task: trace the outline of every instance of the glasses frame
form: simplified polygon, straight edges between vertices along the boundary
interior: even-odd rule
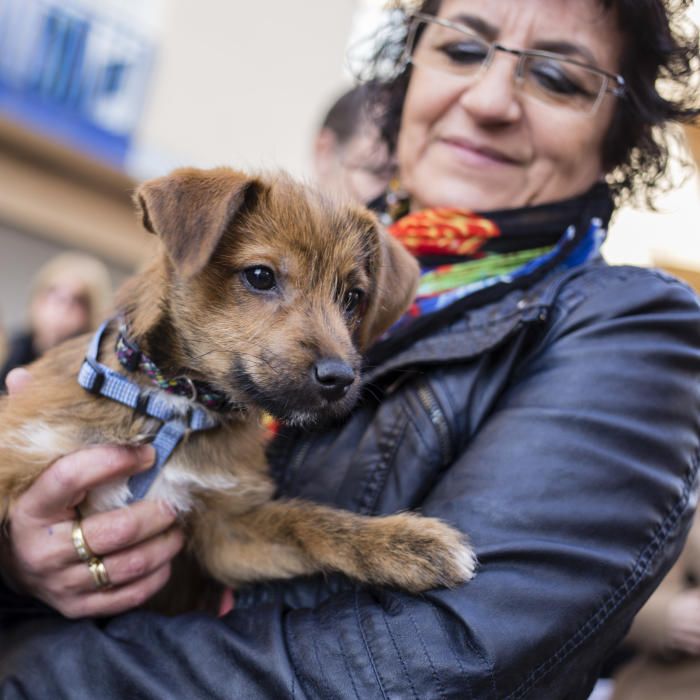
[[[489,68],[497,51],[503,52],[518,57],[515,75],[517,84],[522,84],[524,80],[524,66],[526,58],[549,58],[586,69],[601,76],[603,80],[599,93],[591,108],[583,113],[591,115],[595,114],[606,94],[611,94],[617,98],[621,98],[627,95],[627,87],[625,79],[619,74],[611,73],[584,62],[569,58],[553,52],[539,50],[517,49],[509,47],[494,41],[489,41],[465,25],[424,13],[416,12],[407,16],[410,22],[401,63],[404,68],[409,64],[416,65],[411,54],[415,51],[417,43],[417,30],[421,22],[428,24],[435,24],[449,28],[468,36],[476,37],[490,48],[479,68],[479,72],[475,76],[475,81]]]

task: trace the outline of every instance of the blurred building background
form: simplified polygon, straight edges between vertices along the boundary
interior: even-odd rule
[[[29,282],[35,270],[56,253],[68,248],[90,251],[109,264],[116,284],[148,255],[153,241],[136,224],[129,196],[135,182],[182,164],[208,166],[226,164],[255,168],[284,167],[301,176],[309,173],[312,140],[325,107],[351,81],[346,66],[347,47],[373,27],[383,0],[307,0],[301,4],[277,0],[253,3],[233,0],[0,0],[0,320],[13,329],[23,320]],[[700,186],[697,177],[664,201],[660,215],[627,211],[618,217],[607,249],[612,261],[668,265],[682,271],[700,270]],[[695,148],[700,151],[700,132],[695,132]]]

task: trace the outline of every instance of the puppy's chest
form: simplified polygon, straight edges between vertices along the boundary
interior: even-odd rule
[[[241,419],[231,421],[222,417],[217,419],[217,426],[199,431],[184,430],[179,443],[173,450],[161,466],[137,476],[151,482],[143,499],[163,502],[179,513],[186,513],[194,507],[198,497],[208,492],[225,492],[234,494],[241,489],[242,482],[247,482],[252,463],[258,461],[248,456],[248,462],[237,457],[236,444],[240,438],[244,443],[251,433],[257,433],[256,427]],[[86,513],[109,510],[127,505],[131,501],[134,484],[129,477],[122,477],[96,488],[89,493],[83,508]],[[165,423],[155,419],[132,416],[132,421],[127,429],[120,435],[118,430],[108,429],[99,436],[91,435],[88,442],[143,444],[152,443]],[[186,400],[179,397],[166,395],[167,400],[177,412],[176,422],[185,423],[193,406]],[[259,449],[262,454],[262,444]]]
[[[227,421],[225,417],[216,416],[213,427],[193,432],[187,422],[195,405],[187,399],[162,392],[157,393],[173,412],[172,420],[182,432],[178,443],[160,466],[142,476],[150,483],[143,499],[163,502],[179,513],[186,513],[194,507],[198,496],[211,491],[235,492],[241,484],[240,461],[236,459],[235,443],[239,435],[242,439],[253,428],[244,421]],[[100,420],[89,423],[83,422],[76,434],[73,430],[74,444],[68,444],[65,425],[43,426],[44,446],[51,444],[63,454],[90,444],[123,444],[136,445],[153,443],[167,421],[141,415],[130,408],[101,397],[95,403],[95,412],[100,414]],[[132,499],[134,483],[127,476],[117,478],[90,491],[82,507],[85,513],[110,510],[127,505]],[[164,449],[162,439],[158,451]],[[166,442],[172,439],[170,430]]]
[[[212,465],[196,465],[192,463],[187,446],[178,449],[162,468],[145,495],[144,500],[158,501],[162,502],[180,514],[187,514],[194,506],[197,499],[207,492],[236,492],[241,484],[241,480],[235,473],[232,463],[229,469],[221,468],[212,468]],[[89,492],[82,510],[86,513],[106,511],[128,505],[131,498],[131,490],[128,476],[105,484]]]

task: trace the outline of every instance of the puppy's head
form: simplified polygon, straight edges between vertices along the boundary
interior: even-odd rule
[[[166,311],[170,326],[169,334],[180,368],[228,393],[233,400],[250,400],[282,420],[300,425],[343,416],[354,404],[359,390],[360,353],[400,317],[412,300],[418,277],[417,263],[401,246],[381,230],[374,216],[361,207],[334,203],[283,175],[261,178],[224,168],[209,170],[183,169],[140,186],[135,196],[145,228],[161,237],[167,278]]]

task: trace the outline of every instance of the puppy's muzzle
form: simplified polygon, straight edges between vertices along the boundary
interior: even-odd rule
[[[344,361],[336,358],[322,358],[313,365],[311,373],[314,385],[321,396],[328,401],[336,401],[344,397],[355,380],[356,374],[352,367]]]

